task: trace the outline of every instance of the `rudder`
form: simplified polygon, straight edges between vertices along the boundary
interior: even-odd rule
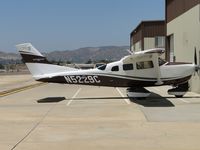
[[[21,55],[24,62],[27,63],[38,63],[51,64],[37,49],[33,47],[31,43],[26,43],[17,45],[16,46]]]
[[[52,74],[64,72],[68,71],[72,71],[76,70],[76,69],[63,66],[55,65],[50,63],[37,49],[33,47],[31,43],[26,43],[22,44],[16,45],[17,49],[20,53],[24,62],[27,66],[30,72],[36,80],[38,80],[44,77],[51,78],[49,77],[53,76]]]

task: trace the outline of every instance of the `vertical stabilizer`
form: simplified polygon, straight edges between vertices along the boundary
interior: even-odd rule
[[[16,45],[17,49],[20,53],[24,62],[27,66],[29,70],[35,79],[39,79],[42,76],[51,76],[51,74],[55,73],[59,73],[68,71],[72,71],[76,70],[76,69],[63,66],[55,65],[50,63],[37,49],[33,47],[31,43],[26,43],[22,44]]]

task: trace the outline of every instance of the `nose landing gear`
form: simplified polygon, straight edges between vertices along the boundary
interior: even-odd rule
[[[175,97],[179,98],[183,97],[188,90],[189,88],[188,81],[187,83],[181,84],[177,86],[174,88],[168,90],[168,94],[171,95],[175,95]]]

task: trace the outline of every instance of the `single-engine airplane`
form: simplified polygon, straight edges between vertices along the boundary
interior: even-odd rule
[[[52,64],[37,50],[29,43],[16,45],[16,46],[33,77],[37,81],[54,83],[71,84],[91,85],[98,86],[121,87],[127,87],[127,95],[130,97],[144,98],[150,95],[149,91],[145,89],[145,87],[156,86],[171,85],[173,88],[168,90],[168,94],[173,95],[177,97],[183,97],[188,90],[188,81],[194,73],[199,71],[200,67],[197,65],[196,50],[195,51],[195,63],[187,63],[167,62],[159,57],[164,53],[164,49],[160,48],[151,49],[133,53],[129,55],[122,58],[121,60],[100,66],[97,68],[85,70],[72,68],[69,67]]]

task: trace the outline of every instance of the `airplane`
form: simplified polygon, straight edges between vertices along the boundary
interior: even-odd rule
[[[52,83],[69,84],[89,85],[96,86],[121,87],[127,87],[127,96],[137,98],[144,98],[148,97],[152,93],[144,87],[160,86],[169,85],[173,88],[168,90],[168,95],[173,95],[178,98],[183,97],[188,90],[189,89],[188,82],[193,74],[199,71],[200,67],[197,65],[196,50],[195,51],[195,63],[166,62],[159,57],[166,51],[162,48],[151,49],[133,53],[122,58],[121,60],[106,64],[93,69],[89,69],[85,70],[79,69],[63,66],[56,65],[49,62],[46,57],[41,54],[37,49],[33,47],[31,43],[24,43],[22,44],[16,45],[17,49],[21,55],[23,60],[27,66],[34,79],[37,81]]]

